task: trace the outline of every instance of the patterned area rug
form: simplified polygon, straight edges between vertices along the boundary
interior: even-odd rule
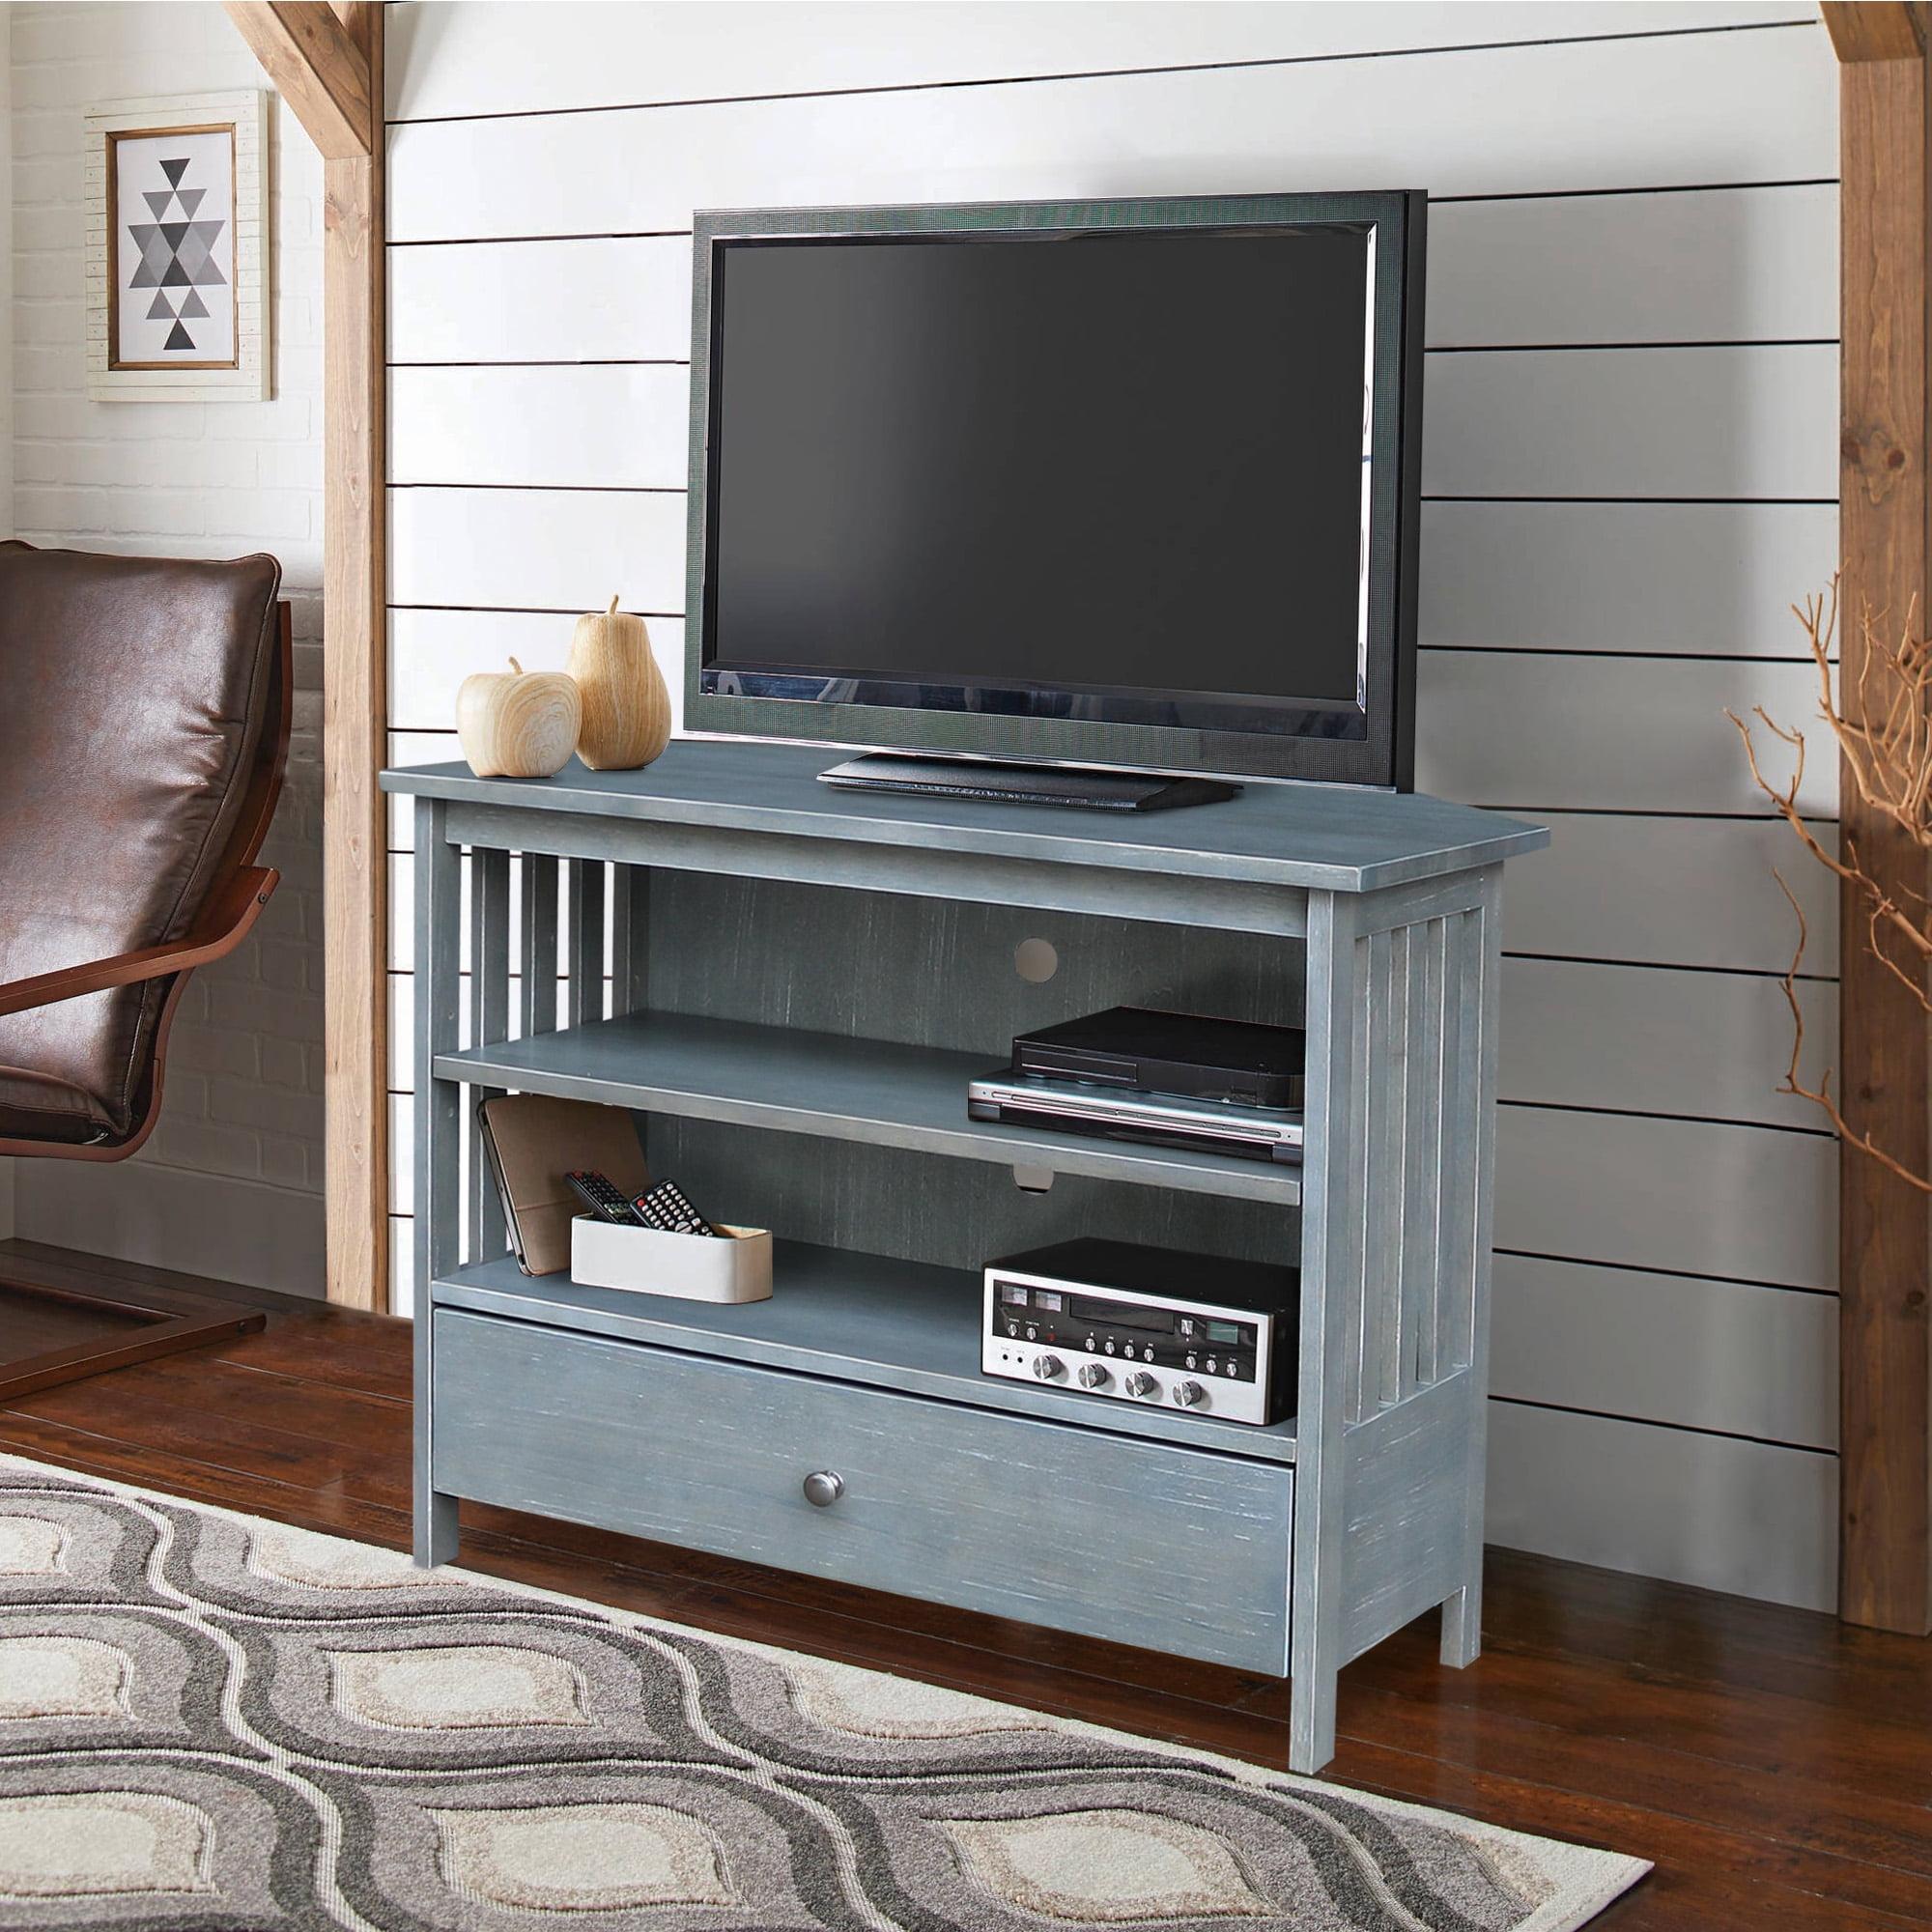
[[[1072,1926],[1328,1932],[1558,1932],[1582,1924],[1648,1868],[1640,1861],[1520,1834],[952,1692],[449,1572],[418,1573],[400,1555],[0,1458],[0,1925],[150,1932],[1033,1932]]]

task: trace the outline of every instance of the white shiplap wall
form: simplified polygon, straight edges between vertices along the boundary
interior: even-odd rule
[[[285,786],[265,857],[283,878],[257,929],[233,955],[198,972],[185,986],[170,1038],[166,1098],[154,1138],[127,1162],[19,1161],[14,1232],[27,1239],[286,1292],[324,1293],[322,948],[322,164],[286,101],[270,113],[274,394],[268,400],[145,403],[93,400],[86,371],[87,108],[100,101],[260,87],[262,71],[233,23],[213,1],[7,7],[11,186],[4,198],[12,246],[5,458],[14,478],[12,532],[39,545],[156,555],[227,557],[266,550],[279,557],[295,628],[294,734]]]
[[[1802,1109],[1776,1095],[1791,921],[1769,869],[1785,849],[1757,809],[1722,708],[1808,714],[1813,685],[1787,605],[1830,577],[1835,545],[1835,70],[1812,8],[1775,4],[534,6],[456,0],[390,14],[391,753],[399,763],[453,755],[447,729],[460,676],[514,651],[526,666],[561,664],[571,614],[611,594],[647,614],[673,691],[678,687],[691,213],[716,206],[1422,185],[1439,199],[1432,213],[1418,767],[1425,788],[1548,818],[1554,849],[1514,869],[1507,924],[1491,1540],[1822,1607],[1834,1599],[1835,1152]],[[395,1120],[409,1123],[408,828],[396,820]],[[1833,903],[1795,867],[1816,935],[1802,994],[1819,1037],[1834,1030]],[[396,1257],[407,1266],[408,1137],[398,1131]],[[1810,805],[1833,810],[1832,761],[1819,761]]]

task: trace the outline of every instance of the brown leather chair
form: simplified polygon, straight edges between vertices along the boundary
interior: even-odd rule
[[[118,1161],[140,1148],[158,1117],[168,1027],[189,970],[231,952],[251,929],[279,877],[255,864],[279,796],[290,733],[292,674],[288,609],[277,601],[281,567],[271,556],[198,561],[99,555],[0,542],[0,1153]]]

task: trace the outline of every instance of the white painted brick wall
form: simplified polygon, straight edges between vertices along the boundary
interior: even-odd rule
[[[270,117],[274,390],[269,403],[105,404],[87,399],[83,356],[84,113],[102,100],[263,86],[262,72],[215,0],[144,4],[15,5],[11,11],[14,529],[29,541],[126,553],[227,556],[264,549],[280,557],[296,624],[295,732],[287,789],[265,854],[283,883],[252,938],[231,958],[196,975],[185,992],[173,1035],[162,1120],[143,1151],[123,1165],[19,1162],[17,1232],[32,1238],[300,1292],[322,1292],[320,608],[322,517],[321,162],[291,112],[277,100]]]

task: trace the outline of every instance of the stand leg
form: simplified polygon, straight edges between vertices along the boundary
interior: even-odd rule
[[[1342,1603],[1344,1546],[1343,1449],[1346,1364],[1352,1310],[1361,1292],[1363,1262],[1360,1191],[1351,1173],[1364,1131],[1363,1068],[1358,1063],[1359,952],[1354,904],[1346,895],[1310,894],[1306,978],[1307,1078],[1301,1239],[1301,1327],[1289,1664],[1291,1683],[1290,1769],[1302,1773],[1318,1772],[1334,1754],[1336,1678],[1345,1652]]]
[[[460,1084],[433,1075],[434,1057],[457,1046],[460,987],[459,956],[460,858],[445,837],[445,808],[441,801],[418,799],[415,841],[416,953],[415,1208],[412,1312],[414,1320],[413,1446],[414,1559],[425,1568],[453,1559],[458,1548],[457,1498],[434,1489],[432,1464],[433,1346],[435,1333],[433,1283],[457,1261],[460,1223],[459,1154],[463,1127]]]
[[[1481,1582],[1479,1577],[1443,1602],[1441,1611],[1440,1661],[1446,1667],[1463,1668],[1474,1662],[1481,1653]]]
[[[417,1495],[414,1516],[413,1560],[418,1567],[431,1568],[456,1560],[459,1548],[458,1500],[454,1495],[433,1492],[422,1492]]]
[[[1320,1771],[1335,1755],[1337,1677],[1335,1672],[1320,1668],[1296,1673],[1291,1685],[1289,1770],[1309,1776]]]
[[[1483,886],[1478,951],[1463,962],[1463,1000],[1469,1011],[1459,1036],[1465,1051],[1470,1050],[1473,1096],[1472,1258],[1466,1326],[1452,1341],[1456,1355],[1467,1365],[1464,1383],[1467,1399],[1465,1502],[1461,1570],[1464,1584],[1443,1605],[1440,1657],[1446,1667],[1464,1668],[1480,1656],[1487,1452],[1488,1377],[1500,956],[1500,868],[1492,868]]]

